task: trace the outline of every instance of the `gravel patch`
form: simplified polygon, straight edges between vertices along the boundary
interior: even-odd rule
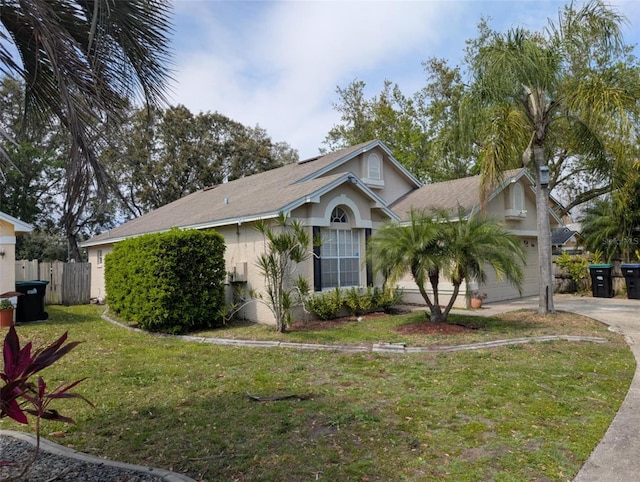
[[[104,460],[74,451],[41,439],[41,447],[36,461],[24,477],[19,480],[33,482],[77,481],[90,482],[173,482],[194,480],[181,475],[158,469],[133,466]],[[12,462],[10,466],[0,467],[0,480],[19,474],[21,469],[16,464],[21,466],[32,458],[36,447],[31,442],[9,435],[4,431],[0,436],[0,460],[4,462]]]

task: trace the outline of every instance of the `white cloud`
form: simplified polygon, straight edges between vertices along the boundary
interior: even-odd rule
[[[477,24],[482,16],[493,17],[491,27],[501,30],[518,25],[535,30],[542,28],[549,17],[555,19],[563,1],[525,1],[515,2],[493,1],[292,1],[286,2],[244,1],[175,0],[176,25],[175,42],[177,79],[172,102],[185,104],[192,112],[217,111],[246,125],[260,124],[275,141],[286,141],[299,151],[302,158],[315,155],[329,129],[340,120],[330,105],[337,101],[336,86],[344,87],[357,78],[365,81],[372,95],[379,93],[385,78],[398,83],[408,96],[425,84],[421,61],[433,56],[459,63],[466,39],[475,37]],[[619,0],[614,3],[633,21],[637,19],[640,2]]]
[[[299,150],[303,157],[315,155],[329,129],[338,121],[337,113],[332,111],[331,102],[336,101],[335,88],[389,66],[396,66],[409,54],[419,54],[425,47],[437,41],[435,31],[441,16],[442,4],[438,2],[304,2],[259,3],[195,2],[176,2],[176,14],[192,31],[177,31],[177,82],[173,102],[184,104],[194,112],[216,110],[247,125],[261,124],[275,141],[284,140]],[[420,74],[419,60],[413,60],[413,67]],[[385,77],[393,78],[395,69],[389,68]],[[247,4],[258,10],[248,15]]]

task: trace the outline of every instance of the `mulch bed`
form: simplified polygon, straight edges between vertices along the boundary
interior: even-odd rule
[[[312,331],[335,328],[342,326],[348,323],[352,323],[362,321],[383,317],[389,316],[388,314],[381,312],[376,312],[360,316],[361,317],[348,316],[337,318],[330,320],[313,320],[293,323],[289,328],[289,331]]]

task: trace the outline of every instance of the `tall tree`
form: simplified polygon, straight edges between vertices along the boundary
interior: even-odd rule
[[[536,201],[540,281],[539,312],[554,312],[551,254],[551,235],[548,211],[549,201],[549,183],[547,177],[552,153],[551,142],[564,140],[563,148],[593,160],[609,156],[622,156],[622,150],[609,149],[605,139],[600,136],[600,132],[615,132],[625,140],[630,134],[629,112],[635,109],[637,95],[624,88],[625,82],[613,69],[602,70],[601,66],[585,64],[576,73],[570,61],[581,51],[580,58],[586,59],[596,44],[601,51],[617,50],[622,47],[620,28],[624,19],[600,0],[591,0],[578,10],[572,4],[562,9],[557,23],[550,22],[546,33],[531,33],[519,28],[511,29],[506,34],[494,33],[485,37],[470,65],[473,75],[473,84],[470,92],[467,115],[477,122],[481,151],[480,160],[486,192],[500,178],[503,171],[517,165],[530,166],[536,178]],[[566,133],[569,127],[573,134],[569,140],[556,135],[561,130]]]
[[[264,129],[258,127],[250,128],[219,113],[200,113],[195,115],[181,104],[166,109],[142,110],[134,111],[125,126],[123,138],[105,152],[113,177],[117,179],[123,198],[134,214],[138,215],[161,206],[203,188],[273,168],[298,159],[297,152],[284,143],[274,144]]]
[[[330,151],[375,139],[381,140],[391,149],[395,158],[416,176],[422,178],[429,175],[424,163],[427,156],[426,136],[418,118],[418,114],[413,100],[404,96],[398,86],[386,80],[381,94],[366,100],[364,92],[366,85],[363,81],[356,80],[345,88],[336,88],[341,99],[332,107],[341,114],[342,124],[332,127],[324,141]]]
[[[464,98],[465,90],[461,72],[459,67],[450,67],[444,59],[431,58],[422,63],[428,81],[426,85],[413,96],[417,111],[419,121],[425,134],[425,156],[422,167],[424,173],[421,177],[431,182],[435,182],[466,177],[473,173],[477,151],[476,146],[463,142],[464,137],[462,120],[460,114],[461,103]]]

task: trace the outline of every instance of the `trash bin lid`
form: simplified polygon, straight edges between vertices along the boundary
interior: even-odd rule
[[[46,285],[50,282],[48,281],[33,280],[29,281],[16,281],[16,287],[34,287],[39,286]]]
[[[625,264],[621,264],[621,269],[627,269],[640,268],[640,263],[629,263]]]
[[[604,264],[591,264],[590,263],[589,268],[612,268],[613,266],[612,264],[606,263]]]

